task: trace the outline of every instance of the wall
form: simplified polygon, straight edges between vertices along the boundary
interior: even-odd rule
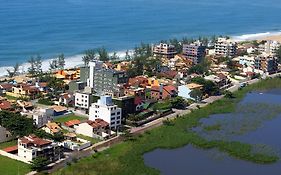
[[[16,160],[29,164],[31,163],[29,162],[23,158],[20,157],[16,155],[8,153],[2,150],[0,150],[0,155],[10,158]]]

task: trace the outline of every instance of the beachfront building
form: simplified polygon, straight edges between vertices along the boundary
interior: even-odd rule
[[[170,44],[162,43],[160,43],[160,44],[153,47],[153,50],[154,56],[158,56],[165,59],[169,59],[174,58],[174,57],[177,53],[175,49],[175,46]]]
[[[264,44],[259,45],[259,52],[265,54],[272,55],[276,55],[277,48],[278,49],[281,45],[278,41],[276,41],[269,40]]]
[[[124,90],[123,85],[127,83],[128,81],[128,77],[125,71],[117,71],[113,69],[101,69],[96,71],[95,70],[93,80],[94,84],[93,89],[97,95],[109,95],[113,97],[119,97],[124,96]]]
[[[197,64],[204,58],[205,54],[206,46],[203,45],[202,42],[198,41],[195,42],[190,44],[183,44],[183,56],[184,54],[186,58],[192,59],[194,64]]]
[[[216,56],[221,57],[234,57],[236,55],[237,43],[229,39],[225,38],[218,38],[217,42],[215,44],[215,52]]]
[[[120,108],[112,102],[112,97],[110,96],[101,96],[97,103],[92,103],[92,104],[89,110],[89,120],[94,121],[97,119],[101,119],[109,123],[109,127],[112,129],[117,129],[121,124],[122,111],[121,108]]]
[[[53,142],[50,140],[40,138],[34,135],[28,135],[30,136],[25,136],[21,138],[18,139],[18,155],[19,157],[27,162],[31,161],[35,158],[41,156],[46,158],[51,162],[53,162],[60,159],[62,155],[62,153],[60,147],[57,143]]]
[[[13,138],[11,133],[4,127],[0,125],[0,143],[9,141],[10,140]]]
[[[270,55],[263,54],[261,55],[260,55],[256,57],[255,58],[255,69],[257,69],[263,71],[264,73],[268,73],[270,74],[275,73],[278,69],[278,62],[277,64],[278,59],[277,57]]]

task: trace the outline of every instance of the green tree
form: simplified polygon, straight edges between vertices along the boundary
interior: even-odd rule
[[[42,57],[39,55],[37,55],[37,56],[34,63],[35,64],[35,68],[36,74],[37,75],[42,73]]]
[[[130,53],[129,55],[129,50],[127,50],[125,54],[124,60],[125,59],[126,60],[130,60],[131,58]]]
[[[183,98],[178,96],[179,97],[172,98],[171,101],[172,107],[177,109],[181,109],[185,108],[188,104],[187,103]]]
[[[35,128],[33,124],[33,119],[23,116],[19,113],[15,113],[7,111],[0,111],[0,125],[6,128],[11,132],[13,136],[19,136],[21,137],[29,134],[33,132],[34,128]]]
[[[58,66],[60,69],[64,69],[65,63],[65,57],[63,53],[58,56],[58,60],[57,63],[58,61]]]
[[[31,76],[35,76],[36,74],[36,68],[35,63],[36,61],[34,57],[32,56],[28,61],[28,62],[30,65],[29,69],[28,67],[28,72]]]
[[[49,160],[45,157],[39,156],[35,158],[31,161],[30,167],[31,169],[36,171],[40,171],[49,164]]]
[[[99,60],[101,61],[105,61],[103,62],[109,61],[109,56],[107,50],[103,47],[98,49],[97,50],[99,56]]]
[[[96,54],[95,50],[91,49],[92,50],[87,50],[86,49],[85,54],[82,58],[83,61],[85,66],[88,66],[89,64],[89,62],[94,61],[96,58]]]
[[[49,62],[49,70],[52,71],[57,69],[58,67],[58,61],[55,59]]]
[[[115,52],[111,55],[110,60],[114,61],[117,60],[119,60],[120,59],[116,52]]]
[[[19,68],[19,64],[17,62],[13,67],[12,69],[7,69],[8,76],[11,78],[17,75],[18,75]]]
[[[202,100],[203,95],[202,91],[198,89],[195,89],[191,91],[189,95],[198,102]]]

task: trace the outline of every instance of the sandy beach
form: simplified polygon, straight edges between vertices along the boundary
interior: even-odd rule
[[[281,42],[281,35],[279,34],[277,35],[275,35],[263,37],[258,40],[272,40],[276,41]]]

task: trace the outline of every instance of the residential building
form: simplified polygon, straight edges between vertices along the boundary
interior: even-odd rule
[[[109,128],[109,123],[101,119],[96,119],[94,120],[88,120],[87,122],[79,124],[77,128],[76,129],[76,133],[79,134],[87,136],[93,138],[97,138],[104,139],[110,136],[111,132]]]
[[[216,56],[229,57],[234,57],[236,55],[237,43],[229,39],[225,38],[218,38],[217,42],[215,44],[215,52]]]
[[[78,127],[81,122],[80,120],[76,119],[72,120],[69,121],[65,122],[64,121],[64,125],[69,128],[73,128],[74,129]]]
[[[18,156],[28,162],[33,160],[35,158],[40,156],[43,157],[47,158],[50,162],[53,162],[60,159],[62,155],[62,153],[60,147],[57,143],[53,142],[50,140],[40,138],[34,135],[28,135],[30,136],[25,136],[21,138],[18,139]]]
[[[12,135],[7,129],[0,125],[0,143],[9,141],[10,140],[13,138]]]
[[[42,129],[43,130],[47,133],[52,134],[52,135],[57,134],[61,132],[62,132],[62,128],[55,122],[48,121],[48,123],[43,126]]]
[[[72,93],[73,93],[84,90],[84,89],[86,86],[86,80],[85,82],[81,81],[73,80],[75,81],[70,81],[68,85],[69,86],[69,90],[68,91]]]
[[[68,111],[67,107],[62,106],[58,105],[56,105],[52,106],[52,107],[54,111],[54,116],[58,116],[63,115],[68,112]]]
[[[163,100],[173,98],[171,97],[176,97],[177,95],[177,88],[175,86],[171,85],[166,85],[160,84],[160,86],[152,86],[151,89],[151,98],[157,100]]]
[[[0,100],[0,110],[12,110],[13,109],[12,105],[9,101],[5,100]]]
[[[270,74],[276,72],[278,69],[278,64],[277,62],[278,58],[274,56],[270,55],[262,54],[264,55],[260,55],[256,57],[255,58],[255,69],[257,69],[263,71],[264,73],[268,73]]]
[[[52,121],[53,120],[54,112],[53,108],[45,108],[47,109],[42,109],[36,110],[32,112],[32,117],[36,126],[39,128],[47,124],[49,120],[50,121]]]
[[[11,92],[12,90],[13,84],[7,83],[4,83],[0,84],[0,90],[2,93]]]
[[[109,123],[109,127],[112,129],[117,129],[121,124],[122,112],[121,108],[120,108],[112,102],[112,97],[110,96],[101,96],[97,103],[93,103],[90,108],[89,111],[89,120],[94,121],[97,119],[101,119]]]
[[[55,77],[59,79],[66,80],[76,80],[80,78],[80,69],[69,69],[67,70],[60,70],[56,72]]]
[[[255,65],[255,57],[251,56],[244,55],[246,56],[242,56],[238,57],[239,63],[240,64],[244,67],[254,67]]]
[[[12,91],[13,92],[8,94],[16,97],[22,97],[20,96],[27,97],[33,99],[37,96],[36,95],[40,93],[39,89],[36,87],[31,85],[25,84],[18,84],[20,85],[13,86]]]
[[[160,56],[158,57],[169,59],[174,58],[174,57],[177,53],[175,49],[175,46],[170,44],[162,43],[160,43],[160,44],[153,47],[153,52],[155,56]]]
[[[97,71],[102,69],[103,63],[102,61],[96,61],[98,60],[94,61],[93,61],[89,63],[89,76],[87,80],[87,86],[92,87],[90,88],[94,88],[95,86],[95,76],[99,76],[104,77],[99,74],[96,75],[96,73]]]
[[[205,55],[206,46],[203,45],[202,42],[198,41],[195,42],[190,44],[183,44],[183,55],[187,56],[186,57],[186,58],[192,59],[194,64],[198,64],[203,59]]]
[[[93,89],[97,95],[110,95],[113,97],[120,97],[124,95],[124,89],[123,85],[128,83],[128,77],[126,73],[126,72],[121,71],[117,71],[113,69],[101,69],[96,71],[95,72],[93,79],[94,77],[94,87]],[[91,82],[91,77],[90,80]]]
[[[207,80],[211,81],[216,84],[219,88],[223,88],[227,86],[229,84],[229,80],[228,79],[225,75],[221,74],[217,74],[219,75],[213,75],[205,76],[204,79]]]
[[[75,101],[74,96],[72,93],[64,93],[60,95],[59,100],[59,104],[67,106],[71,106],[74,105],[74,99]]]
[[[178,89],[178,96],[179,96],[186,99],[194,99],[190,96],[190,92],[196,89],[201,90],[203,87],[204,86],[196,83],[190,83],[188,84],[179,86]]]
[[[90,105],[92,102],[92,97],[91,93],[85,92],[76,92],[75,95],[75,108],[81,109],[86,111],[87,112],[88,112]]]
[[[281,45],[278,41],[276,41],[269,40],[264,44],[259,45],[259,52],[265,54],[272,55],[276,55],[277,48],[278,49]]]

